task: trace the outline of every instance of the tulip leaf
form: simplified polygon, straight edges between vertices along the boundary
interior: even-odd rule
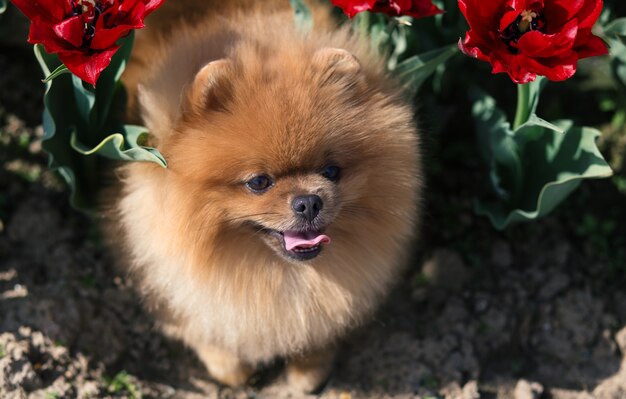
[[[371,48],[377,51],[380,56],[387,58],[387,69],[391,71],[395,69],[401,57],[406,53],[409,48],[409,39],[413,18],[407,16],[395,17],[390,17],[384,14],[365,11],[357,14],[352,18],[351,22],[352,27],[360,36],[369,38]]]
[[[607,36],[615,35],[620,36],[626,36],[626,18],[620,18],[612,21],[603,28],[603,34]]]
[[[91,120],[91,113],[93,109],[95,104],[96,98],[95,92],[86,87],[84,82],[77,76],[72,74],[71,78],[72,78],[73,91],[75,99],[79,112],[79,114],[84,122],[84,123],[89,124]]]
[[[477,90],[472,93],[474,103],[473,112],[479,147],[482,156],[490,168],[490,180],[495,196],[488,200],[476,200],[475,210],[478,214],[487,216],[497,229],[503,229],[513,223],[532,220],[545,216],[578,187],[583,179],[607,177],[613,174],[594,142],[601,133],[594,129],[577,127],[570,121],[549,122],[537,116],[535,112],[541,90],[545,82],[539,80],[525,88],[528,96],[524,96],[527,108],[533,111],[524,123],[513,131],[503,111],[498,108],[493,98]]]
[[[515,201],[520,192],[523,173],[521,161],[518,154],[517,142],[504,113],[496,105],[494,99],[482,92],[476,90],[473,94],[474,100],[473,113],[475,121],[479,147],[482,157],[490,165],[490,178],[492,186],[500,199],[507,202]]]
[[[108,117],[115,98],[118,97],[119,102],[125,102],[125,95],[123,86],[120,80],[122,74],[130,57],[134,42],[134,30],[129,35],[117,42],[122,45],[112,59],[108,67],[101,73],[96,86],[96,106],[93,117],[97,126],[102,127]]]
[[[364,12],[356,15],[354,19],[357,25],[364,24],[362,25],[369,24],[368,28],[368,32],[370,39],[371,47],[383,54],[388,51],[390,47],[393,47],[391,41],[391,30],[385,20],[385,16],[381,14],[373,14],[368,12]]]
[[[398,17],[393,19],[392,20],[394,29],[391,30],[390,35],[390,40],[393,44],[390,55],[389,54],[387,65],[388,70],[393,70],[396,68],[400,58],[408,49],[408,27],[411,26],[412,20],[410,17]]]
[[[81,155],[71,149],[70,144],[70,136],[75,124],[73,120],[77,111],[77,107],[73,93],[72,75],[64,74],[47,83],[44,98],[43,125],[44,134],[42,144],[43,148],[49,155],[49,166],[52,170],[56,170],[65,179],[72,191],[70,199],[72,206],[82,209],[89,208],[89,204],[95,201],[94,194],[97,188],[94,174],[98,160],[94,159],[84,162]],[[46,53],[41,45],[36,45],[34,49],[36,57],[40,64],[45,76],[50,75],[50,71],[55,69],[60,63],[57,56]]]
[[[66,65],[61,64],[44,79],[42,81],[43,83],[47,83],[57,77],[61,75],[66,73],[70,73],[69,69],[65,66]]]
[[[612,72],[622,92],[626,92],[626,47],[620,38],[610,38],[608,40],[610,49],[611,59],[611,66]]]
[[[162,155],[154,148],[141,146],[139,142],[144,141],[148,134],[146,127],[130,125],[125,125],[122,133],[111,134],[96,146],[92,148],[87,147],[78,141],[77,136],[74,131],[71,138],[71,146],[80,153],[86,156],[97,154],[113,160],[117,160],[147,162],[152,162],[166,168],[167,164]]]
[[[537,76],[535,81],[528,83],[529,90],[528,103],[528,109],[530,113],[529,118],[536,114],[537,108],[539,103],[540,95],[548,81],[544,76]]]
[[[294,21],[296,26],[298,30],[305,33],[311,31],[313,24],[313,19],[312,14],[310,9],[303,0],[290,0],[290,3],[294,11]]]
[[[535,81],[525,84],[518,84],[517,89],[518,93],[517,106],[513,128],[516,129],[529,120],[536,112],[538,106],[540,95],[547,81],[544,76],[538,76]]]
[[[103,184],[102,179],[103,171],[113,168],[111,160],[152,162],[164,167],[168,166],[161,155],[156,149],[140,145],[147,134],[146,129],[138,126],[124,126],[121,122],[126,101],[125,91],[121,83],[120,78],[130,54],[132,43],[132,34],[120,42],[121,46],[109,65],[102,73],[95,87],[88,85],[72,74],[60,74],[47,82],[44,103],[43,125],[44,129],[43,148],[49,155],[50,168],[58,171],[68,184],[71,190],[70,203],[76,208],[89,211],[95,207],[98,190]],[[46,77],[51,71],[58,70],[61,63],[56,55],[47,54],[41,45],[35,45],[35,54]]]
[[[373,13],[365,11],[357,14],[352,18],[351,23],[352,27],[358,34],[364,38],[369,38],[370,46],[382,55],[387,54],[394,44],[391,40],[391,33],[395,23],[383,14]]]
[[[394,70],[394,74],[407,89],[410,95],[415,95],[422,85],[437,69],[440,65],[444,63],[453,56],[458,53],[458,48],[455,44],[430,51],[426,53],[410,57],[397,64]]]
[[[519,146],[523,147],[527,141],[537,140],[536,139],[543,134],[543,130],[546,129],[552,130],[552,131],[563,134],[564,132],[560,127],[553,124],[540,118],[536,114],[532,114],[526,123],[525,123],[518,128],[516,132],[516,139]]]
[[[478,214],[487,216],[497,229],[503,229],[513,223],[532,220],[545,216],[550,212],[580,185],[583,179],[610,177],[613,173],[598,149],[595,142],[601,133],[595,129],[574,126],[571,121],[560,121],[555,124],[558,130],[543,127],[540,135],[533,132],[533,138],[524,137],[529,126],[521,127],[515,132],[517,141],[522,139],[526,141],[521,154],[524,168],[524,180],[522,184],[522,195],[516,203],[477,201],[475,209]]]
[[[0,0],[0,14],[4,13],[6,11],[7,5],[7,0]]]

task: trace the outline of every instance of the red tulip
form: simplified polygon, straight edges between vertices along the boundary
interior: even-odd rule
[[[429,0],[387,0],[383,1],[377,0],[332,0],[333,4],[341,8],[351,18],[359,12],[367,11],[383,13],[393,16],[410,16],[416,18],[427,17],[444,12],[438,8]]]
[[[542,75],[553,81],[560,81],[570,78],[576,71],[577,61],[583,58],[607,54],[607,45],[590,31],[600,15],[603,5],[603,0],[458,0],[459,7],[471,27],[464,38],[459,41],[459,47],[467,55],[491,63],[493,73],[506,72],[515,83],[527,83],[536,79],[536,75]]]
[[[144,27],[143,20],[147,15],[161,5],[164,0],[11,0],[31,21],[28,42],[32,44],[41,43],[48,53],[57,53],[59,58],[68,69],[83,80],[94,85],[102,71],[108,66],[112,57],[119,48],[116,42],[132,30]]]

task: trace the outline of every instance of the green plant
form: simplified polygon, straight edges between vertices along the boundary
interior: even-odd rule
[[[575,127],[572,121],[564,120],[553,124],[538,117],[536,113],[541,91],[546,81],[540,78],[534,82],[520,87],[515,123],[512,129],[502,110],[496,107],[494,99],[477,91],[473,113],[475,117],[479,146],[483,157],[490,166],[490,178],[497,200],[485,201],[480,199],[476,204],[476,213],[488,216],[495,228],[502,229],[515,222],[535,219],[544,216],[550,212],[574,190],[578,187],[583,179],[609,177],[613,173],[594,142],[601,133],[595,129]]]
[[[619,126],[626,118],[626,18],[619,18],[623,10],[619,2],[609,0],[593,34],[590,29],[599,15],[593,11],[604,4],[598,0],[585,0],[585,7],[564,3],[552,6],[563,8],[567,15],[581,17],[565,21],[556,20],[553,34],[546,34],[546,17],[543,3],[532,6],[517,4],[511,7],[497,0],[489,0],[492,18],[481,18],[479,0],[435,0],[428,13],[418,13],[407,4],[379,2],[368,7],[385,13],[359,12],[369,8],[357,2],[349,2],[352,28],[387,60],[386,67],[402,84],[405,94],[410,97],[421,92],[426,107],[434,105],[439,112],[446,104],[434,104],[437,100],[447,101],[469,96],[473,113],[478,149],[489,170],[483,181],[490,187],[490,193],[479,193],[475,208],[478,214],[487,216],[496,228],[503,229],[511,224],[537,219],[550,213],[586,179],[610,177],[613,173],[596,146],[599,131],[578,122],[585,115],[576,115],[569,119],[562,119],[566,104],[550,104],[541,111],[558,116],[539,118],[537,109],[545,80],[540,78],[532,83],[536,76],[546,76],[554,80],[566,80],[580,94],[582,86],[575,75],[579,59],[604,54],[607,48],[599,37],[609,44],[611,57],[593,61],[603,65],[610,65],[614,87],[607,85],[597,108],[609,113],[613,126]],[[50,166],[64,177],[72,191],[71,202],[76,208],[91,209],[101,184],[101,171],[111,167],[110,160],[152,162],[167,168],[167,162],[156,149],[147,146],[148,133],[144,127],[125,125],[123,120],[126,104],[126,94],[120,80],[133,46],[133,33],[115,42],[116,53],[94,87],[86,84],[61,64],[57,56],[46,54],[39,44],[34,50],[46,77],[43,148],[50,154]],[[508,101],[494,100],[504,93],[496,78],[485,80],[485,66],[460,56],[456,43],[468,55],[490,63],[493,72],[506,72],[518,85],[517,109],[513,119],[508,118]],[[312,14],[303,0],[291,0],[296,25],[305,35],[313,26]],[[97,53],[79,46],[71,50],[85,56]],[[20,0],[21,7],[36,15],[37,10]],[[578,27],[575,35],[566,35],[572,23]],[[525,35],[534,35],[534,40],[523,45]],[[0,11],[6,7],[6,0],[0,0]],[[505,30],[493,21],[508,24]],[[616,185],[623,186],[622,180],[615,178]]]
[[[43,147],[50,155],[50,167],[58,171],[68,183],[72,191],[71,202],[75,207],[88,210],[94,206],[98,189],[101,185],[100,176],[102,168],[106,168],[108,164],[102,157],[112,160],[154,162],[165,168],[168,164],[157,150],[141,145],[147,135],[145,128],[129,125],[124,125],[121,121],[126,95],[120,79],[131,53],[133,38],[132,34],[122,40],[122,46],[100,77],[96,88],[87,85],[74,75],[67,73],[56,56],[47,54],[40,45],[35,45],[35,54],[47,78],[47,87],[44,99],[45,108],[43,119],[44,132]]]
[[[135,383],[135,378],[129,374],[125,371],[121,371],[112,378],[106,378],[107,386],[107,392],[114,394],[120,394],[125,393],[132,399],[139,399],[143,398],[140,387]]]
[[[518,85],[517,109],[512,125],[504,111],[499,108],[494,98],[486,94],[484,79],[477,74],[472,74],[473,65],[462,64],[462,71],[453,57],[459,53],[456,45],[444,45],[462,38],[467,28],[462,17],[476,15],[473,7],[474,1],[463,1],[466,8],[463,14],[457,11],[457,1],[436,1],[437,6],[447,9],[448,13],[417,21],[404,17],[390,18],[384,15],[364,12],[356,15],[352,22],[353,28],[369,39],[373,47],[389,57],[388,68],[405,86],[408,95],[412,96],[419,91],[443,94],[452,85],[456,84],[470,91],[479,152],[489,168],[488,182],[492,190],[476,200],[475,212],[487,216],[496,229],[503,229],[511,224],[541,218],[552,211],[586,179],[610,177],[613,173],[595,144],[601,132],[589,127],[579,127],[570,120],[557,120],[552,123],[537,116],[539,98],[547,80],[541,77],[531,83]],[[626,23],[605,18],[608,24],[603,34],[614,35],[626,30]],[[509,70],[510,74],[532,80],[535,73]],[[549,68],[544,71],[552,76],[571,76],[571,71],[565,75],[557,68]],[[603,53],[598,37],[588,36],[595,46],[594,53]],[[615,109],[614,119],[624,110]],[[507,54],[506,50],[500,50],[498,54]],[[540,56],[536,62],[544,62]],[[424,85],[430,80],[433,85]]]
[[[62,396],[58,393],[53,391],[46,391],[45,394],[45,398],[48,399],[57,399],[61,397]]]

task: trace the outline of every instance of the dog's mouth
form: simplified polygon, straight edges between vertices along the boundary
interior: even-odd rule
[[[322,250],[322,246],[330,244],[331,240],[329,236],[325,234],[320,230],[292,230],[280,231],[268,229],[263,229],[270,235],[276,238],[279,242],[284,254],[293,259],[301,261],[313,259],[319,255]]]

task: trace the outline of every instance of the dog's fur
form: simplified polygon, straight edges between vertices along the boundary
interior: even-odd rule
[[[115,208],[120,233],[113,237],[124,250],[150,307],[156,309],[165,331],[195,349],[213,377],[232,386],[244,383],[258,363],[286,357],[289,379],[302,390],[311,390],[323,382],[329,372],[336,340],[371,314],[400,271],[415,229],[421,184],[417,135],[412,118],[412,109],[401,97],[401,92],[385,74],[381,59],[345,29],[328,30],[333,23],[325,7],[316,8],[316,28],[307,34],[294,27],[292,10],[277,1],[266,7],[239,7],[252,2],[232,1],[201,18],[195,10],[193,22],[180,24],[168,23],[160,32],[158,23],[138,35],[136,50],[125,77],[132,98],[137,93],[141,121],[153,134],[152,143],[168,159],[168,169],[145,163],[133,163],[122,168],[122,192]],[[283,255],[280,243],[263,229],[283,231],[297,224],[290,204],[295,195],[319,194],[325,205],[316,222],[333,241],[314,259],[299,262]],[[253,194],[243,183],[263,172],[276,181],[265,194]],[[325,178],[319,172],[328,164],[341,166],[341,177],[336,183]],[[185,22],[185,4],[210,6],[210,1],[169,1]],[[155,14],[154,22],[176,11],[165,8]]]

